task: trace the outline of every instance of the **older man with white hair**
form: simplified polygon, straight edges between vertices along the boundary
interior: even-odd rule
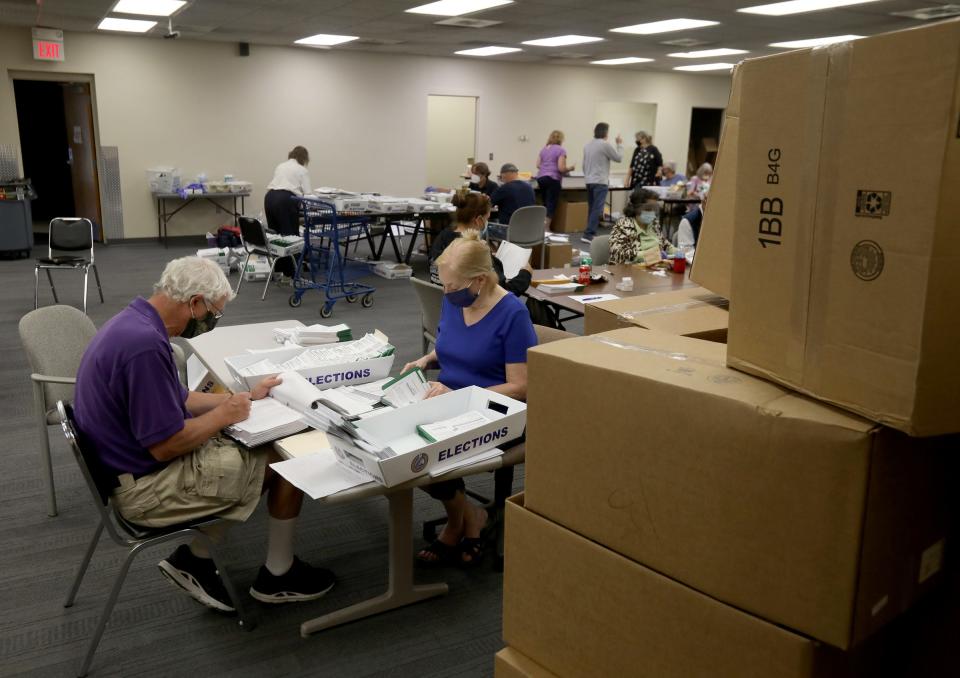
[[[222,428],[248,418],[252,400],[263,398],[280,379],[265,378],[250,393],[210,394],[188,391],[180,383],[169,338],[175,336],[191,337],[213,329],[233,295],[228,279],[215,263],[196,257],[184,257],[168,263],[149,300],[138,297],[102,327],[88,346],[78,369],[75,402],[76,423],[93,446],[105,470],[117,478],[111,501],[127,521],[150,527],[162,527],[211,516],[239,522],[250,517],[265,490],[270,517],[267,556],[249,593],[262,602],[276,603],[317,599],[334,586],[333,573],[304,563],[293,554],[294,527],[302,505],[302,493],[268,468],[267,463],[279,460],[270,448],[248,450],[219,435]],[[206,606],[230,613],[234,609],[205,546],[200,540],[182,546],[159,564],[162,574]],[[221,530],[207,532],[216,542],[222,538]]]

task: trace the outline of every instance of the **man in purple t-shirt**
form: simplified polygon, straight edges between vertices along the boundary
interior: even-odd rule
[[[293,534],[303,494],[266,466],[279,458],[271,448],[248,450],[219,435],[220,429],[248,418],[252,400],[263,398],[280,379],[266,378],[249,393],[209,394],[187,391],[180,383],[169,340],[171,336],[191,337],[213,328],[234,295],[224,274],[215,263],[196,257],[185,257],[169,262],[149,299],[137,298],[101,328],[85,351],[76,379],[75,422],[93,446],[104,468],[118,479],[110,501],[127,521],[150,527],[163,527],[210,516],[242,522],[252,514],[265,490],[270,516],[267,558],[249,592],[256,600],[274,603],[317,599],[333,587],[335,577],[328,570],[313,567],[293,555]],[[201,603],[224,612],[234,610],[204,541],[195,539],[158,564],[163,574]],[[214,541],[222,540],[222,529],[206,528],[207,535]]]

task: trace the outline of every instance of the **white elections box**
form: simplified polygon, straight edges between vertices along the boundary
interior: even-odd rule
[[[391,353],[387,356],[366,360],[338,363],[294,370],[320,389],[325,389],[344,385],[365,383],[385,378],[390,375],[395,356]],[[269,360],[276,364],[283,363],[318,347],[290,347],[245,354],[224,358],[224,362],[234,378],[250,390],[264,378],[276,374],[276,370],[269,370],[262,373],[244,374],[245,369],[263,360]],[[330,346],[337,344],[326,344]]]
[[[354,429],[368,441],[377,441],[380,450],[376,452],[365,449],[351,440],[328,434],[328,439],[339,461],[356,472],[369,476],[385,486],[390,487],[461,461],[522,437],[526,423],[526,404],[522,402],[483,388],[471,386],[372,417],[353,422]],[[427,442],[418,432],[416,428],[456,417],[467,412],[479,412],[487,422],[436,442]]]

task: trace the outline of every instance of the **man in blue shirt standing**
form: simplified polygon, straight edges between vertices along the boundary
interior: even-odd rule
[[[506,163],[501,168],[500,174],[501,184],[491,197],[491,202],[497,209],[497,222],[504,225],[508,225],[513,214],[519,208],[536,204],[534,191],[529,182],[519,180],[519,171],[516,165],[512,163]]]
[[[584,157],[582,165],[585,176],[588,202],[588,217],[586,230],[580,241],[589,244],[596,235],[608,193],[610,161],[622,162],[623,145],[622,138],[618,135],[616,139],[616,148],[606,141],[609,131],[609,123],[601,122],[595,126],[594,137],[584,148]]]

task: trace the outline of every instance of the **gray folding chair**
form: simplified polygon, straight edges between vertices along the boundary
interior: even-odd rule
[[[84,276],[83,310],[86,314],[87,306],[88,275],[91,268],[94,272],[101,303],[105,302],[100,281],[94,258],[94,239],[92,222],[85,218],[55,218],[49,223],[48,244],[48,255],[37,259],[35,267],[35,309],[38,308],[39,271],[44,270],[51,288],[55,303],[59,303],[50,270],[60,269],[83,270]],[[87,256],[78,256],[84,252]]]
[[[59,423],[55,405],[58,400],[72,400],[77,371],[84,351],[96,332],[96,327],[90,318],[72,306],[56,305],[32,311],[22,317],[19,323],[19,335],[32,372],[31,376],[36,420],[38,422],[42,473],[47,488],[48,504],[48,515],[57,516],[57,506],[47,425]]]
[[[421,312],[422,338],[423,354],[427,353],[431,343],[435,345],[437,330],[439,324],[443,293],[443,288],[430,282],[411,277],[410,280],[417,294]]]
[[[110,496],[116,479],[100,464],[99,459],[82,432],[76,427],[71,406],[59,400],[57,408],[63,431],[83,476],[91,498],[99,513],[99,523],[78,570],[65,603],[65,608],[73,605],[88,566],[104,529],[113,543],[128,551],[111,589],[78,674],[81,678],[87,675],[95,653],[128,572],[136,555],[146,548],[184,537],[198,538],[205,541],[237,614],[240,628],[251,631],[256,622],[244,615],[239,596],[226,570],[214,544],[200,528],[218,523],[220,519],[212,518],[183,523],[165,528],[148,528],[129,523],[110,505]]]
[[[610,235],[597,235],[592,240],[590,246],[590,254],[593,266],[609,264],[610,240]]]
[[[537,245],[541,245],[541,259],[539,268],[543,270],[545,259],[545,230],[546,208],[541,205],[531,205],[533,206],[522,207],[516,210],[511,217],[507,233],[507,241],[519,246],[531,248]]]
[[[270,263],[270,270],[265,283],[261,299],[265,300],[265,295],[273,276],[277,261],[286,257],[291,258],[295,263],[296,257],[293,253],[277,257],[270,251],[266,228],[258,219],[240,215],[238,222],[241,233],[241,238],[246,254],[236,289],[234,294],[238,294],[242,285],[247,265],[254,254],[265,256]]]

